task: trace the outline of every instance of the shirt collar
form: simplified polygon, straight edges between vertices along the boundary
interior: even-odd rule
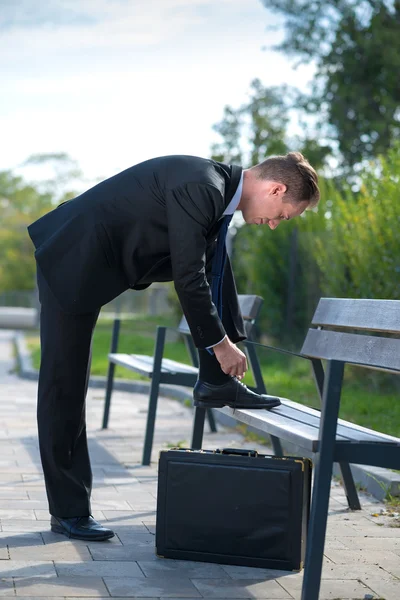
[[[241,198],[243,185],[243,171],[242,171],[239,183],[236,191],[231,201],[225,210],[222,216],[233,215],[239,204]]]

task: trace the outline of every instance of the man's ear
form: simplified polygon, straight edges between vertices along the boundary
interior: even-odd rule
[[[276,182],[273,187],[272,192],[273,195],[282,195],[286,192],[287,188],[288,187],[284,184],[279,182]]]

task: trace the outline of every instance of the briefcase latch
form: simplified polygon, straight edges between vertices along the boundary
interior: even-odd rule
[[[215,453],[221,454],[234,455],[240,456],[257,457],[259,453],[255,450],[241,449],[229,448],[225,448],[223,449],[217,449],[216,448]]]

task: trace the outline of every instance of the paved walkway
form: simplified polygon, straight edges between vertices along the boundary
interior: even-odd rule
[[[70,541],[49,531],[49,517],[37,445],[35,414],[36,383],[18,379],[13,372],[12,333],[0,330],[0,596],[34,598],[126,598],[250,598],[291,600],[300,598],[302,574],[159,559],[154,554],[154,539],[157,472],[155,463],[149,468],[140,466],[147,400],[144,396],[118,392],[114,395],[109,431],[100,430],[103,405],[103,391],[91,389],[88,398],[88,427],[94,476],[93,508],[95,517],[113,527],[118,536],[106,542],[90,543]],[[348,512],[343,491],[339,484],[333,482],[321,595],[320,599],[373,599],[400,600],[400,528],[389,527],[395,519],[372,516],[385,508],[366,495],[362,497],[363,511]],[[163,399],[158,414],[154,457],[158,456],[158,450],[190,439],[191,411],[175,401]],[[206,436],[205,448],[244,445],[241,435],[227,431]]]

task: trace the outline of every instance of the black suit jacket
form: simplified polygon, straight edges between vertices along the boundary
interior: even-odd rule
[[[149,160],[134,166],[100,183],[79,196],[62,204],[29,226],[28,231],[36,249],[35,258],[51,290],[64,311],[75,314],[90,312],[107,303],[127,289],[142,289],[154,282],[173,281],[196,346],[203,348],[216,343],[227,333],[235,342],[245,338],[232,271],[228,260],[224,280],[225,315],[223,326],[212,302],[208,280],[210,265],[220,224],[219,220],[236,191],[241,175],[241,167],[222,164],[211,160],[188,156],[167,156]]]

